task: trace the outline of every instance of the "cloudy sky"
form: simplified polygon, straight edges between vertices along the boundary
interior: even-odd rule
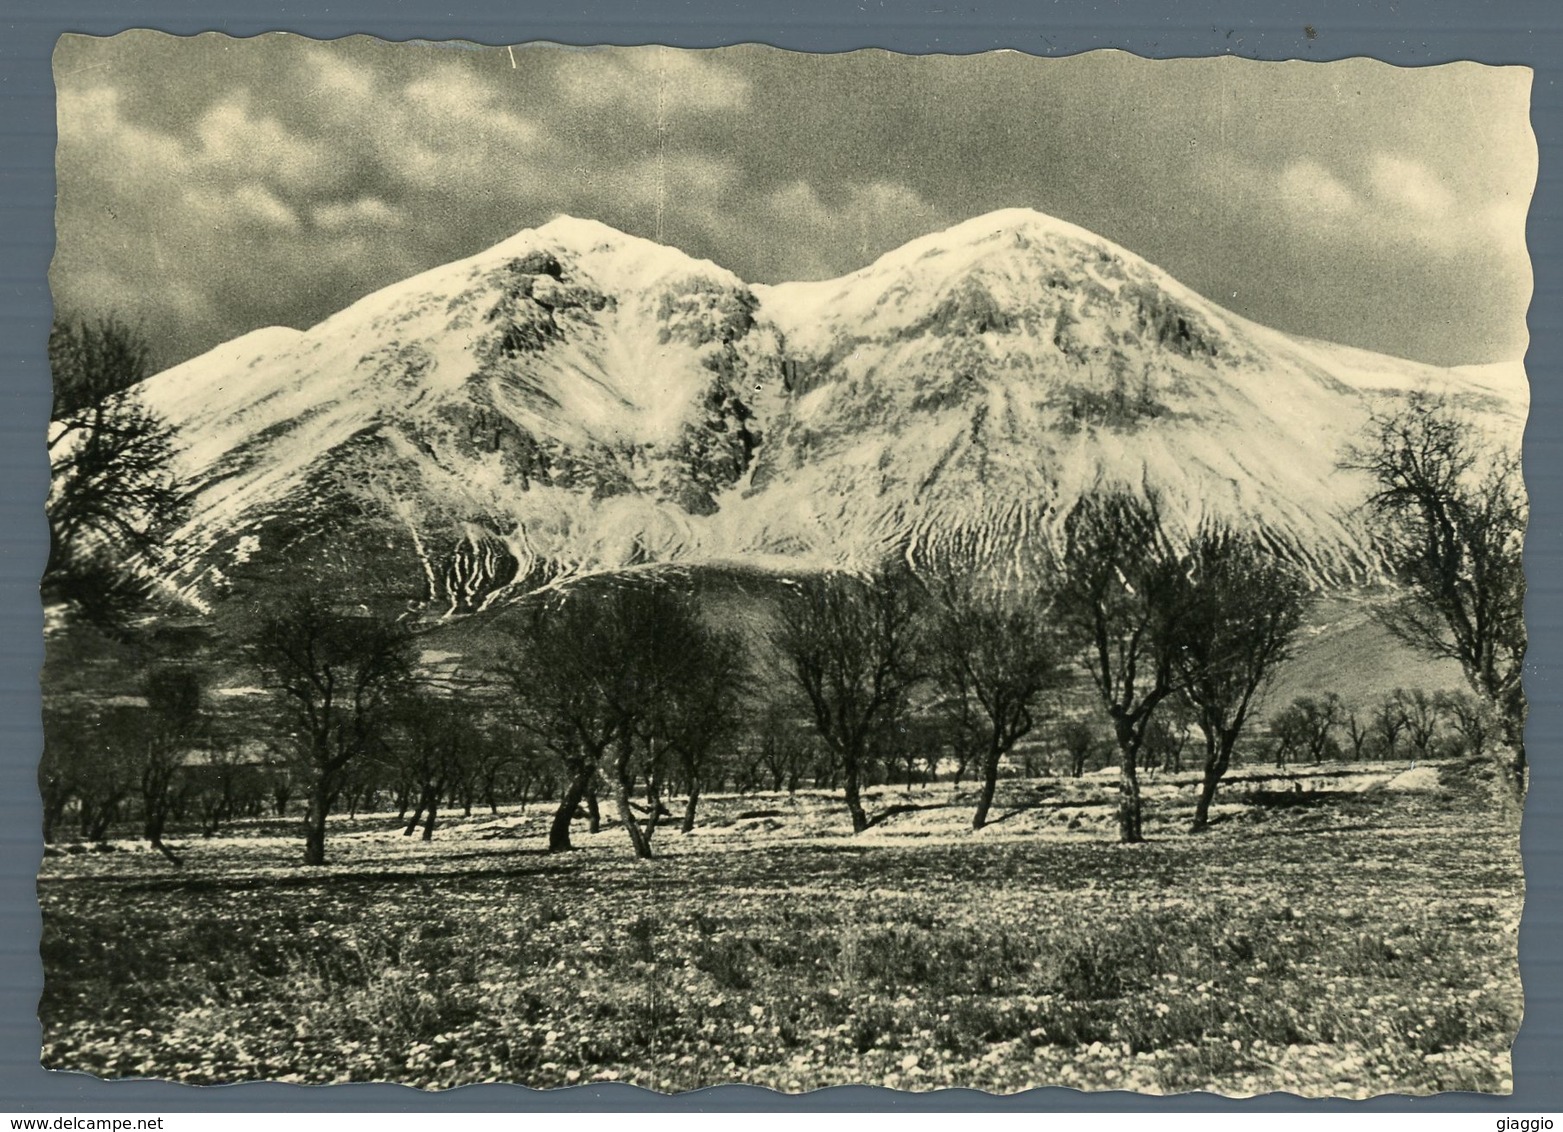
[[[1115,52],[1046,60],[1014,53],[914,59],[875,52],[816,57],[751,46],[714,51],[386,45],[365,39],[317,43],[286,35],[244,40],[135,32],[108,39],[65,38],[55,56],[60,132],[56,304],[66,317],[114,314],[143,325],[165,365],[268,323],[307,327],[367,292],[566,213],[591,217],[715,261],[753,282],[826,277],[853,270],[908,239],[999,207],[1035,207],[1108,236],[1237,312],[1286,330],[1442,364],[1519,357],[1531,282],[1523,225],[1536,174],[1528,70],[1468,65],[1401,70],[1366,59],[1327,64],[1217,60],[1147,61]]]

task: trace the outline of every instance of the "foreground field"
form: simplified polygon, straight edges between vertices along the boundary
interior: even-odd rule
[[[428,846],[401,838],[385,815],[337,824],[326,869],[292,869],[299,839],[281,824],[190,845],[182,870],[145,851],[51,855],[42,869],[44,1065],[113,1077],[160,1076],[194,1083],[392,1081],[439,1088],[496,1080],[546,1087],[613,1078],[667,1091],[737,1081],[793,1091],[843,1083],[1012,1091],[1049,1084],[1094,1089],[1362,1096],[1447,1090],[1510,1091],[1509,1049],[1522,1012],[1515,944],[1523,889],[1514,817],[1465,766],[1410,771],[1337,767],[1233,784],[1212,831],[1186,836],[1187,780],[1152,787],[1146,845],[1122,848],[1109,840],[1111,779],[1004,783],[998,823],[976,836],[961,828],[969,812],[949,787],[881,793],[875,805],[899,810],[860,838],[845,837],[831,800],[806,794],[710,800],[696,834],[658,833],[658,860],[633,861],[622,830],[608,827],[566,857],[541,853],[542,813],[483,815],[449,825]]]

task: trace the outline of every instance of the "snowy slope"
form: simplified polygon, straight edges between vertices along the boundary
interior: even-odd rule
[[[369,525],[376,544],[404,557],[408,597],[435,611],[465,610],[562,576],[668,561],[863,567],[891,555],[1019,560],[1083,492],[1106,482],[1158,490],[1175,524],[1220,517],[1260,531],[1326,579],[1371,573],[1371,536],[1356,520],[1366,485],[1336,465],[1373,408],[1420,387],[1451,392],[1506,443],[1519,444],[1528,390],[1519,364],[1442,369],[1285,335],[1234,316],[1108,240],[1036,212],[1009,209],[918,239],[840,280],[750,287],[722,268],[593,222],[564,218],[371,295],[307,331],[259,330],[149,380],[145,396],[181,430],[184,470],[197,490],[174,584],[200,604],[230,589],[235,570],[265,550],[282,560]]]
[[[433,585],[453,544],[482,542],[526,565],[543,560],[569,570],[626,557],[633,542],[677,542],[690,513],[712,509],[711,495],[742,473],[742,463],[724,468],[722,444],[742,446],[742,422],[724,417],[735,361],[728,340],[747,330],[754,299],[735,276],[705,262],[587,221],[566,218],[375,293],[306,332],[258,331],[147,381],[144,396],[180,429],[183,473],[196,487],[196,508],[177,540],[195,550],[180,585],[194,596],[223,579],[223,559],[246,558],[265,542],[268,522],[346,495],[402,525]]]
[[[912,242],[844,279],[756,288],[763,312],[799,359],[800,389],[767,423],[771,436],[755,480],[783,479],[809,507],[815,546],[843,546],[885,528],[885,515],[894,515],[892,540],[910,538],[913,553],[967,549],[991,556],[1051,527],[1083,493],[1103,484],[1156,488],[1174,522],[1191,528],[1208,517],[1260,528],[1299,557],[1332,574],[1356,574],[1369,567],[1368,536],[1354,521],[1366,484],[1337,466],[1344,446],[1358,436],[1372,406],[1415,389],[1448,390],[1508,443],[1518,444],[1529,393],[1520,365],[1448,370],[1288,336],[1226,312],[1122,248],[1067,223],[1030,211],[1009,209]]]

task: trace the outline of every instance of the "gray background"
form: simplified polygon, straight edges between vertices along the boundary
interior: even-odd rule
[[[336,0],[316,15],[279,0],[208,0],[204,3],[0,0],[0,480],[0,1111],[422,1110],[437,1111],[526,1109],[809,1110],[1272,1111],[1391,1110],[1513,1112],[1563,1111],[1563,742],[1563,701],[1557,684],[1563,648],[1563,588],[1557,584],[1563,505],[1559,410],[1563,405],[1563,332],[1556,306],[1563,275],[1558,166],[1563,142],[1563,8],[1548,2],[1269,3],[1265,5],[1153,0],[958,3],[948,0],[899,5],[803,0],[752,11],[732,0],[497,5],[490,0]],[[922,1095],[849,1087],[793,1097],[737,1086],[667,1097],[624,1086],[592,1086],[539,1093],[515,1087],[475,1086],[435,1095],[389,1085],[318,1088],[257,1084],[204,1089],[153,1082],[107,1082],[38,1069],[37,997],[41,988],[34,879],[41,849],[34,769],[40,744],[37,674],[41,658],[41,616],[36,587],[45,552],[46,425],[49,390],[44,348],[51,310],[45,275],[52,250],[54,107],[49,61],[55,38],[68,31],[107,35],[134,26],[184,34],[216,29],[240,36],[283,29],[321,38],[368,32],[393,40],[462,38],[495,45],[531,41],[707,47],[750,41],[812,52],[878,47],[910,53],[968,53],[1007,47],[1046,57],[1112,46],[1150,57],[1215,55],[1326,60],[1365,55],[1411,67],[1464,59],[1534,67],[1533,122],[1540,150],[1540,175],[1527,229],[1535,273],[1527,366],[1534,396],[1524,455],[1533,513],[1526,557],[1530,582],[1529,751],[1535,768],[1523,835],[1529,890],[1520,946],[1528,1010],[1514,1053],[1514,1097],[1383,1098],[1366,1102],[1304,1101],[1279,1094],[1240,1102],[1200,1095],[1156,1099],[1047,1089],[1005,1098],[957,1090]]]

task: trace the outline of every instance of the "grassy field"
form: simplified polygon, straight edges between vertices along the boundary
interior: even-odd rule
[[[609,826],[566,857],[543,854],[541,811],[457,818],[428,845],[402,838],[385,815],[336,822],[325,869],[293,869],[301,840],[286,823],[241,827],[219,840],[190,839],[183,869],[143,850],[52,854],[40,873],[46,989],[41,1003],[45,1066],[113,1077],[159,1076],[195,1083],[393,1081],[438,1088],[495,1080],[545,1087],[612,1078],[667,1091],[741,1080],[793,1092],[842,1082],[1013,1091],[1033,1087],[1360,1096],[1452,1090],[1510,1091],[1509,1047],[1522,1015],[1515,942],[1523,890],[1515,813],[1469,767],[1309,767],[1294,777],[1236,777],[1208,834],[1188,836],[1189,780],[1163,780],[1148,788],[1147,844],[1123,848],[1111,842],[1111,777],[1002,783],[998,823],[973,836],[964,799],[946,786],[876,792],[871,808],[907,807],[855,839],[832,800],[811,794],[709,799],[696,834],[657,833],[658,860],[633,861],[623,831]]]

